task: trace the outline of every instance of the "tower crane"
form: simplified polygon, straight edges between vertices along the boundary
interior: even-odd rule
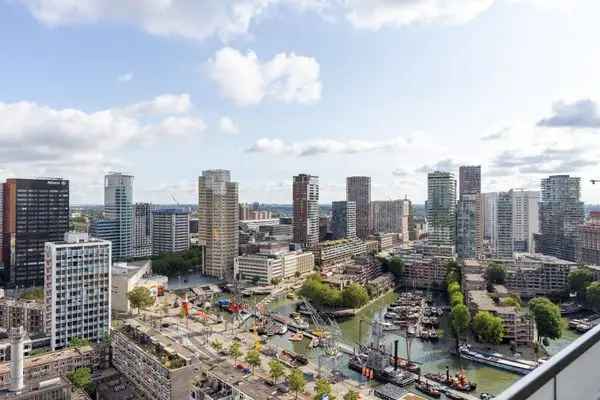
[[[593,184],[600,183],[600,179],[592,179],[589,181]]]

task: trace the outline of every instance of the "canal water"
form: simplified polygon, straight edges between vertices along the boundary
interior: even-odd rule
[[[477,394],[486,392],[497,395],[518,380],[521,376],[513,373],[486,366],[461,359],[449,353],[448,349],[455,346],[455,341],[451,336],[448,327],[448,319],[446,315],[442,320],[440,327],[443,331],[439,341],[434,343],[414,338],[411,342],[410,357],[412,361],[420,364],[423,373],[432,372],[444,372],[447,365],[453,374],[462,368],[469,379],[477,383]],[[342,335],[341,341],[352,347],[356,346],[360,338],[363,344],[370,344],[373,340],[369,323],[375,319],[382,319],[388,305],[392,303],[398,296],[394,293],[390,293],[365,308],[353,318],[338,322]],[[283,336],[273,336],[270,340],[276,345],[296,352],[305,354],[317,365],[321,350],[309,349],[309,340],[305,339],[301,342],[293,342],[288,340],[289,335]],[[391,353],[394,341],[399,339],[399,355],[406,358],[406,340],[396,332],[386,332],[382,342]],[[271,303],[270,310],[285,315],[295,311],[296,302],[285,298]],[[575,339],[578,335],[567,330],[561,339],[551,342],[549,348],[552,354],[559,351]],[[359,380],[363,379],[359,374],[347,368],[348,356],[342,355],[337,362],[338,368],[346,375]],[[331,360],[322,358],[321,365],[329,370],[333,365]],[[360,334],[359,325],[363,326]]]

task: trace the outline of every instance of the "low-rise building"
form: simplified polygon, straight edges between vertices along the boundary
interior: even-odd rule
[[[467,303],[471,313],[474,317],[478,311],[487,311],[499,317],[503,320],[504,330],[504,338],[519,345],[528,345],[536,341],[536,333],[534,321],[525,314],[513,306],[503,305],[499,302],[495,301],[486,290],[472,290],[467,293]]]
[[[26,358],[25,357],[23,374],[25,383],[31,385],[60,376],[65,376],[73,372],[78,368],[89,368],[93,370],[97,368],[100,364],[100,359],[97,352],[90,345],[78,348],[69,348]],[[11,369],[10,362],[2,362],[0,365],[0,390],[7,389],[11,383],[10,372]]]
[[[475,290],[486,290],[487,284],[486,280],[483,274],[479,273],[462,273],[462,288],[464,292]]]
[[[462,270],[463,274],[473,273],[474,274],[479,274],[484,273],[485,269],[485,268],[480,261],[473,259],[464,259],[462,262]]]
[[[495,259],[489,261],[498,263],[504,266],[506,270],[505,279],[505,285],[509,290],[517,293],[521,296],[527,298],[539,295],[546,295],[561,294],[568,290],[568,274],[578,267],[576,263],[541,254],[515,253],[512,260]]]
[[[252,282],[258,284],[271,284],[274,279],[283,279],[283,270],[282,261],[279,256],[259,255],[247,255],[245,256],[239,256],[234,259],[234,274],[239,277],[240,280]]]
[[[379,248],[380,248],[378,240],[367,240],[363,243],[365,243],[367,252],[369,254],[375,254],[379,252],[380,251]]]
[[[30,336],[36,337],[44,334],[46,330],[46,307],[44,303],[31,300],[27,300],[10,298],[0,298],[0,327],[8,331],[11,328],[23,326]]]
[[[301,275],[308,274],[313,272],[315,268],[315,258],[313,252],[302,252],[298,254],[297,261],[297,272]]]
[[[378,233],[374,235],[374,237],[378,244],[378,250],[379,252],[387,250],[393,248],[395,243],[399,241],[399,235],[396,233]]]
[[[31,385],[25,386],[19,393],[8,390],[0,391],[0,400],[76,400],[72,391],[72,386],[69,380],[63,377],[58,377],[47,380]]]
[[[111,280],[112,310],[118,312],[122,312],[126,313],[130,312],[130,304],[127,295],[130,291],[138,287],[144,287],[148,288],[154,297],[161,295],[163,291],[167,289],[168,285],[168,276],[156,275],[152,274],[151,263],[150,259],[142,261],[123,263],[113,263],[111,273]]]
[[[115,368],[124,375],[131,384],[148,398],[159,400],[189,400],[191,391],[194,372],[194,366],[198,364],[198,358],[192,351],[140,321],[134,320],[127,320],[117,329],[113,329],[111,342],[112,352],[112,362]]]
[[[315,262],[320,268],[324,272],[350,262],[353,256],[365,255],[368,253],[366,243],[358,239],[342,239],[340,240],[336,240],[321,242],[313,249],[312,249],[315,255]]]

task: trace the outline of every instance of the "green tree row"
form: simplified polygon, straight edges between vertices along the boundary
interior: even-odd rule
[[[320,306],[341,307],[358,308],[365,304],[369,301],[369,294],[365,288],[355,283],[348,285],[342,290],[333,288],[321,280],[321,278],[316,274],[309,277],[304,283],[300,291],[300,295],[307,298],[313,303]]]
[[[188,272],[193,267],[201,265],[202,257],[202,250],[197,247],[191,247],[188,251],[181,253],[164,253],[159,256],[152,257],[152,269],[154,273],[163,275],[172,276],[183,274]]]

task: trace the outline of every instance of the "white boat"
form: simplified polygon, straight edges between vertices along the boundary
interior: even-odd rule
[[[525,375],[532,371],[537,367],[537,363],[527,360],[509,358],[497,353],[489,353],[479,352],[471,349],[469,345],[461,345],[459,349],[460,356],[465,359],[476,362],[524,375]]]

